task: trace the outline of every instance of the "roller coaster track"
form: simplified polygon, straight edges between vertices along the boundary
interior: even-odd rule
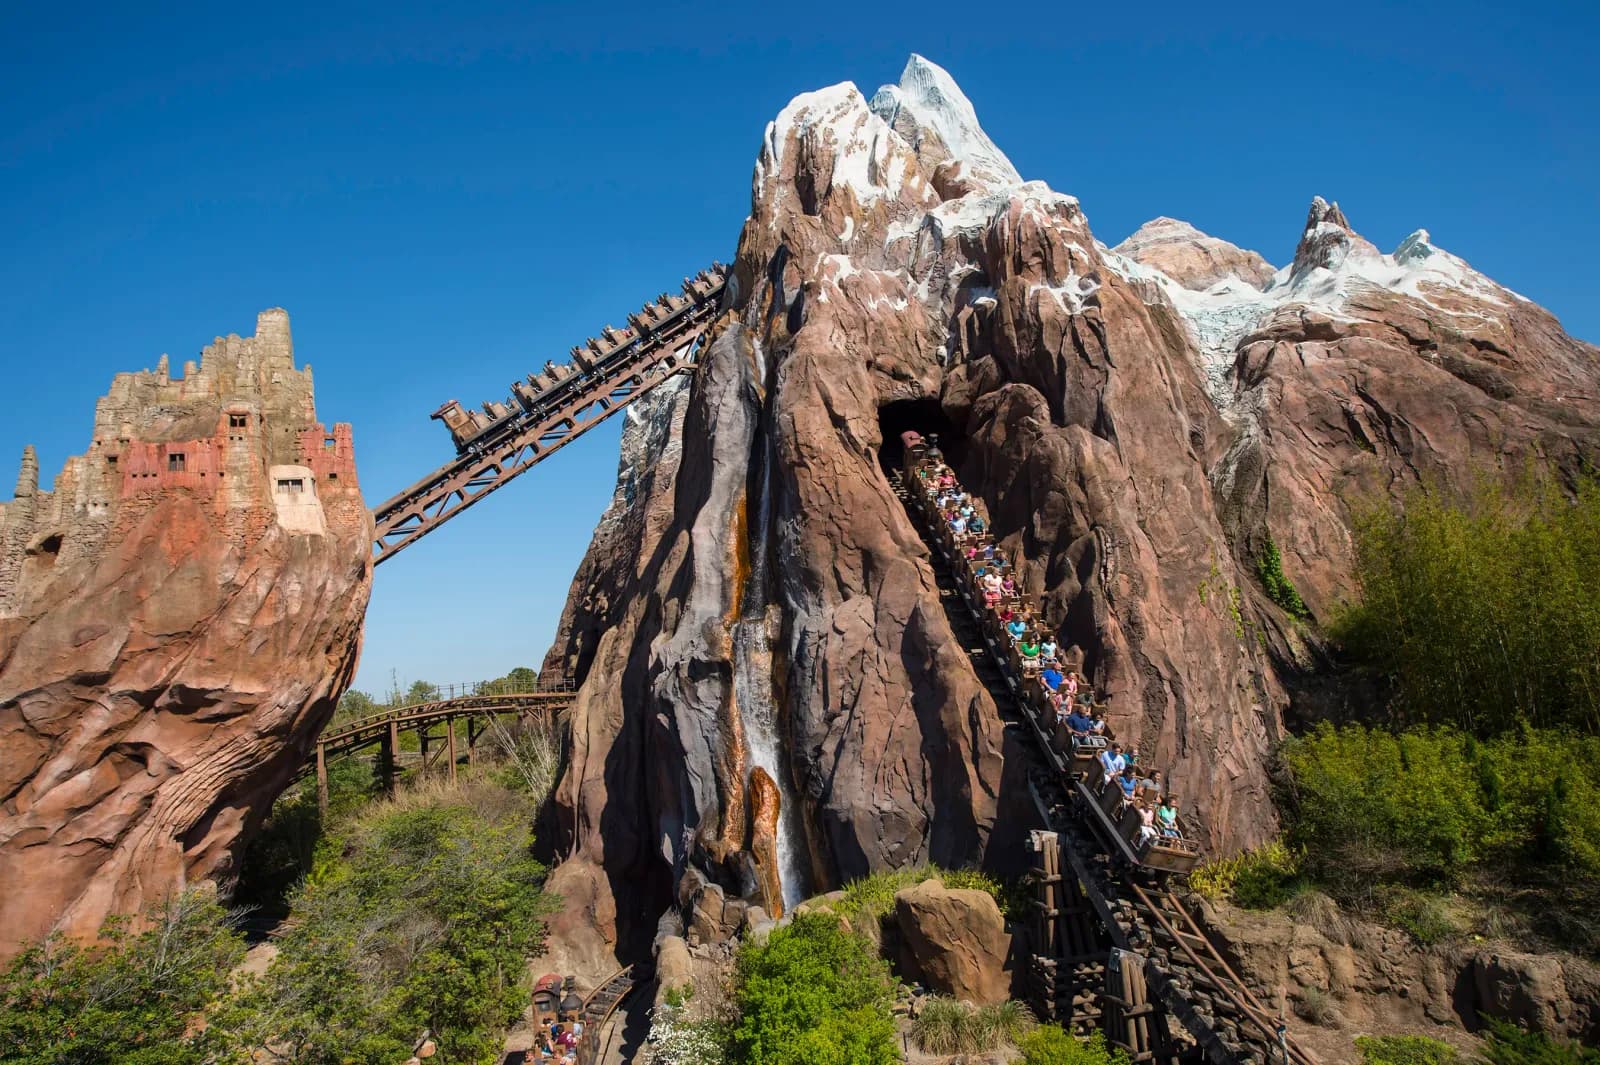
[[[1082,1027],[1111,1018],[1141,1026],[1149,1041],[1143,1047],[1131,1046],[1133,1061],[1170,1062],[1199,1058],[1213,1065],[1318,1064],[1281,1026],[1280,1016],[1260,1002],[1223,957],[1174,892],[1118,860],[1085,820],[1081,782],[1069,782],[1069,765],[1016,695],[1020,688],[1003,669],[1007,658],[993,645],[974,601],[962,590],[943,541],[927,528],[898,472],[889,478],[929,551],[945,608],[955,631],[996,700],[1008,729],[1021,728],[1032,738],[1027,776],[1030,797],[1047,831],[1034,834],[1048,878],[1067,882],[1066,900],[1082,903],[1043,915],[1046,922],[1079,917],[1087,923],[1060,938],[1060,957],[1045,959],[1047,967],[1106,975],[1105,990],[1074,996],[1071,986],[1063,995],[1064,1022]],[[1150,1000],[1108,990],[1118,979],[1110,962],[1132,960]],[[1188,1040],[1168,1035],[1167,1017],[1178,1021]],[[1119,1032],[1108,1032],[1108,1037],[1123,1045]],[[1105,941],[1115,950],[1101,952]]]
[[[327,804],[327,759],[375,746],[380,748],[384,782],[392,786],[400,753],[400,735],[403,731],[419,734],[423,768],[430,766],[429,747],[438,742],[433,758],[444,757],[452,780],[456,774],[457,744],[455,721],[467,721],[467,756],[472,759],[483,721],[512,713],[522,717],[560,713],[570,707],[575,693],[567,686],[554,689],[503,693],[478,693],[402,706],[342,724],[318,737],[313,751],[295,776],[298,780],[314,773],[317,777],[320,802]],[[436,737],[432,730],[442,725],[442,734]]]
[[[585,998],[580,1014],[584,1026],[579,1049],[579,1065],[597,1065],[602,1049],[601,1037],[609,1022],[624,1000],[647,981],[644,973],[629,965],[615,972]]]
[[[491,417],[462,412],[454,401],[439,410],[439,418],[449,409],[457,422],[458,456],[375,508],[374,564],[384,562],[678,373],[693,367],[697,344],[715,317],[725,285],[724,267],[716,265],[684,283],[684,297],[663,296],[629,317],[629,327],[619,332],[608,326],[599,339],[573,350],[573,364],[530,375],[527,383],[515,382],[509,402],[484,404]]]

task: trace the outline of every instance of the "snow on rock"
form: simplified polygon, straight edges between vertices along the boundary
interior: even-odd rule
[[[881,86],[871,100],[871,110],[890,126],[906,134],[921,155],[929,132],[936,134],[950,160],[965,164],[966,177],[981,186],[1022,184],[1022,178],[1002,151],[993,143],[981,127],[972,104],[945,69],[914,53],[904,67],[899,84]]]
[[[769,180],[824,159],[831,160],[827,185],[816,190],[819,196],[834,189],[849,188],[861,204],[899,195],[910,158],[907,146],[878,115],[874,114],[854,84],[846,82],[796,96],[767,127],[755,172],[756,198]],[[796,145],[798,158],[790,157],[790,144]]]
[[[1261,285],[1249,271],[1232,272],[1206,287],[1196,287],[1192,260],[1168,253],[1173,245],[1233,247],[1179,221],[1158,217],[1106,255],[1113,269],[1148,293],[1154,287],[1179,313],[1191,329],[1212,399],[1223,409],[1229,407],[1234,356],[1240,342],[1282,309],[1309,307],[1336,319],[1350,318],[1352,298],[1372,293],[1390,293],[1422,302],[1435,312],[1483,319],[1519,297],[1432,244],[1426,230],[1418,230],[1403,241],[1393,255],[1385,255],[1354,231],[1338,205],[1315,196],[1291,265],[1276,272]]]
[[[1227,278],[1237,278],[1258,289],[1271,281],[1276,269],[1257,253],[1208,235],[1186,222],[1166,217],[1159,217],[1146,223],[1114,249],[1117,253],[1158,270],[1188,289],[1202,291]]]

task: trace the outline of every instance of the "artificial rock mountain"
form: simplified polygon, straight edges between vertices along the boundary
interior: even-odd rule
[[[629,414],[616,496],[575,579],[547,667],[580,681],[569,764],[555,796],[560,847],[573,855],[552,882],[570,903],[560,931],[601,947],[649,932],[673,898],[696,913],[708,891],[780,907],[778,895],[912,862],[1014,864],[1018,822],[1025,817],[998,712],[946,622],[926,552],[880,466],[879,452],[901,428],[942,429],[963,481],[982,495],[1021,577],[1109,704],[1112,725],[1173,779],[1215,850],[1260,843],[1276,829],[1263,769],[1306,654],[1304,642],[1254,581],[1255,560],[1270,540],[1314,613],[1351,592],[1347,501],[1355,491],[1398,492],[1426,477],[1453,483],[1539,459],[1569,470],[1600,450],[1597,349],[1567,337],[1552,316],[1414,234],[1390,257],[1358,236],[1336,206],[1315,200],[1292,264],[1284,269],[1173,219],[1156,219],[1114,250],[1097,241],[1077,200],[1020,178],[945,71],[914,56],[899,83],[867,99],[849,83],[796,97],[766,129],[724,308],[691,383],[659,390]],[[786,807],[774,814],[769,774]]]
[[[370,581],[371,519],[361,500],[348,424],[327,433],[315,416],[310,368],[295,369],[287,314],[263,311],[254,337],[220,337],[172,380],[164,355],[156,371],[119,374],[96,410],[92,443],[85,454],[69,459],[50,493],[38,491],[37,461],[27,452],[13,501],[0,508],[0,881],[15,890],[0,892],[0,959],[51,929],[91,937],[109,914],[135,914],[186,885],[230,875],[234,849],[298,769],[354,672]]]

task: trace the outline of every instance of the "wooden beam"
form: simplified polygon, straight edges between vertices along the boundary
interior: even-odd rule
[[[328,812],[329,798],[329,787],[327,770],[325,744],[318,743],[316,749],[316,775],[319,813],[325,818]]]
[[[454,728],[454,718],[446,718],[446,725],[447,747],[449,766],[449,776],[452,784],[457,782],[457,763],[456,736]]]
[[[387,733],[383,741],[384,781],[386,791],[392,795],[394,791],[398,767],[399,743],[399,733],[397,720],[390,719],[387,724]]]

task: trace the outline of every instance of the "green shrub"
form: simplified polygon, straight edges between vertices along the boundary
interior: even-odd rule
[[[1295,855],[1280,839],[1250,851],[1204,863],[1190,874],[1189,886],[1204,896],[1214,899],[1226,898],[1242,907],[1252,909],[1269,909],[1284,903],[1294,894],[1299,876],[1299,864]]]
[[[1458,933],[1459,929],[1450,916],[1444,901],[1435,895],[1400,887],[1384,889],[1380,894],[1383,916],[1388,922],[1410,934],[1419,943],[1425,945],[1438,943]]]
[[[198,1065],[215,1060],[223,1048],[219,1032],[193,1030],[192,1019],[226,990],[229,971],[244,957],[243,943],[210,892],[196,890],[146,912],[147,930],[133,934],[126,919],[108,921],[95,948],[87,949],[57,937],[24,950],[0,974],[0,1060],[27,1065],[124,1065]]]
[[[1459,1059],[1459,1052],[1448,1043],[1424,1036],[1402,1036],[1384,1037],[1360,1036],[1354,1040],[1365,1065],[1454,1065]]]
[[[894,984],[885,962],[878,958],[863,937],[844,931],[835,915],[814,912],[798,914],[788,926],[774,930],[763,943],[747,942],[740,950],[735,966],[734,999],[739,1015],[732,1032],[733,1060],[750,1065],[886,1065],[899,1060],[891,1014]]]
[[[294,916],[272,967],[228,1011],[226,1020],[247,1048],[290,1048],[289,1060],[306,1065],[404,1060],[422,1029],[431,1029],[446,1061],[492,1061],[502,1028],[519,1014],[525,999],[523,958],[538,950],[548,904],[540,892],[544,870],[531,856],[522,797],[482,783],[457,788],[436,786],[405,793],[353,816],[319,846],[313,870],[293,899]]]
[[[1368,893],[1382,883],[1451,884],[1466,871],[1494,860],[1507,860],[1525,869],[1540,864],[1563,866],[1589,873],[1600,872],[1600,739],[1527,728],[1484,742],[1451,727],[1421,728],[1398,734],[1356,726],[1335,729],[1325,724],[1312,733],[1286,742],[1288,837],[1312,878],[1348,897]]]
[[[1583,1046],[1575,1043],[1554,1040],[1542,1033],[1530,1032],[1504,1022],[1489,1020],[1488,1025],[1488,1037],[1482,1049],[1482,1060],[1490,1065],[1600,1065],[1600,1048]]]
[[[1128,1056],[1119,1049],[1114,1051],[1107,1048],[1103,1035],[1097,1032],[1087,1040],[1079,1040],[1054,1023],[1036,1026],[1021,1039],[1018,1045],[1024,1065],[1128,1065]]]
[[[1303,620],[1309,618],[1309,610],[1299,594],[1283,572],[1281,554],[1275,542],[1269,537],[1261,554],[1256,561],[1257,574],[1270,600],[1292,617]]]
[[[234,897],[235,904],[277,910],[286,904],[290,891],[310,872],[317,846],[327,827],[347,817],[373,797],[378,786],[371,765],[363,759],[345,757],[328,763],[329,802],[326,819],[320,810],[315,779],[307,779],[288,789],[275,801],[263,825],[246,846],[238,890]]]
[[[1408,723],[1452,724],[1484,737],[1515,730],[1520,722],[1539,727],[1567,727],[1594,734],[1600,726],[1600,566],[1600,481],[1586,474],[1569,495],[1547,478],[1528,476],[1512,486],[1488,478],[1465,499],[1426,489],[1413,490],[1400,506],[1384,501],[1357,508],[1353,518],[1357,576],[1363,598],[1334,621],[1332,631],[1355,658],[1392,682],[1399,712]]]

